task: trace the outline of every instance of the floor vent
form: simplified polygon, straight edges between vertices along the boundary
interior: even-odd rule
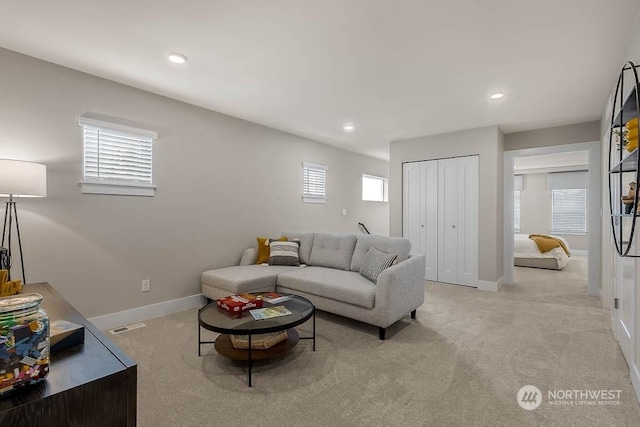
[[[141,328],[147,326],[143,323],[134,323],[136,324],[132,324],[115,328],[109,330],[110,333],[114,335],[120,334],[126,332],[136,329]]]

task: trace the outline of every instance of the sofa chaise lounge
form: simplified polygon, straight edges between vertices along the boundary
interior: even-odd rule
[[[318,309],[379,327],[379,338],[384,341],[387,328],[408,314],[415,319],[417,308],[424,304],[425,280],[425,255],[410,255],[411,243],[405,238],[370,235],[361,235],[320,232],[288,232],[281,234],[291,240],[299,240],[299,259],[302,267],[256,264],[257,252],[255,247],[244,251],[239,265],[206,271],[201,274],[202,294],[211,301],[228,295],[249,292],[276,292],[297,294],[310,300]],[[395,264],[381,271],[374,282],[360,274],[361,266],[371,247],[388,254],[397,254]]]

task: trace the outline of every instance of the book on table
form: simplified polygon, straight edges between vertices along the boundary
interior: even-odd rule
[[[275,307],[270,307],[251,310],[248,312],[253,316],[255,320],[261,320],[290,315],[293,314],[286,307],[282,306],[273,306]]]
[[[266,302],[270,303],[271,304],[279,304],[277,303],[288,301],[292,299],[293,298],[289,295],[282,295],[278,293],[274,292],[267,292],[263,294],[262,295],[262,299]]]

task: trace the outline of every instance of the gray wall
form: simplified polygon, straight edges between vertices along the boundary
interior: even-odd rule
[[[472,155],[479,155],[479,241],[482,249],[479,253],[479,280],[495,282],[503,276],[503,207],[504,203],[503,184],[503,139],[501,130],[496,126],[481,128],[391,142],[390,148],[390,235],[395,236],[402,236],[402,163],[406,162]]]
[[[582,123],[541,129],[528,131],[518,132],[504,135],[504,150],[506,151],[566,144],[585,142],[600,141],[600,121]]]
[[[554,233],[551,232],[552,218],[552,204],[551,191],[547,187],[547,173],[533,173],[524,175],[523,182],[523,189],[521,193],[521,229],[520,233],[527,234],[538,233],[559,235],[567,240],[569,244],[570,250],[588,250],[588,239],[587,235],[569,235]]]
[[[388,234],[388,203],[361,202],[361,173],[388,176],[388,162],[367,157],[68,69],[5,50],[0,49],[0,157],[40,162],[48,165],[48,196],[43,199],[20,199],[18,205],[25,254],[27,278],[30,282],[49,281],[87,317],[100,315],[200,293],[199,275],[203,270],[236,264],[243,249],[254,244],[256,236],[277,236],[283,229],[320,230],[358,233],[357,222],[364,222],[374,234]],[[129,124],[158,131],[154,162],[157,195],[153,198],[93,195],[82,195],[78,186],[82,171],[82,136],[76,118],[87,112],[123,120]],[[328,165],[328,204],[303,204],[301,200],[302,160]],[[141,293],[142,279],[151,279],[151,293]],[[346,208],[348,216],[341,216],[341,208]]]

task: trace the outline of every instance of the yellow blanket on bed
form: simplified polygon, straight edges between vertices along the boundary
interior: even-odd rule
[[[535,242],[537,246],[541,253],[547,252],[555,248],[560,247],[564,250],[566,254],[570,257],[570,253],[569,250],[563,241],[557,238],[551,236],[539,234],[530,234],[529,238]]]

